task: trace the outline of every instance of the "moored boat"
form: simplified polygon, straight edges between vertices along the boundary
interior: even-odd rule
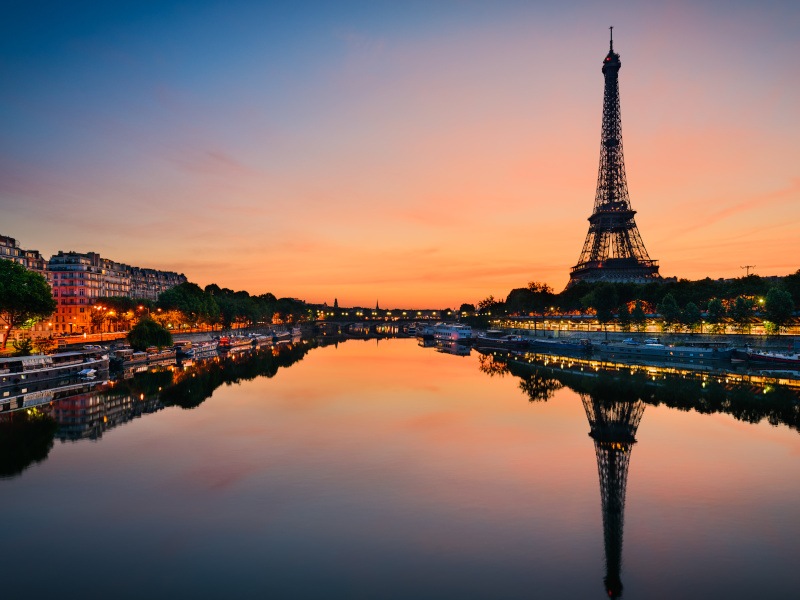
[[[425,340],[433,340],[435,331],[434,330],[434,326],[427,323],[416,323],[414,327],[414,331],[415,335],[418,339]]]
[[[0,388],[15,386],[26,385],[31,382],[42,381],[67,376],[75,376],[85,369],[93,369],[97,371],[108,371],[109,365],[109,355],[98,352],[77,351],[60,353],[49,355],[37,355],[18,357],[0,358]]]
[[[528,348],[529,344],[527,339],[519,335],[513,334],[506,334],[499,330],[488,330],[472,339],[476,348],[514,350],[523,350]]]
[[[472,339],[472,330],[470,326],[457,323],[449,323],[439,322],[434,327],[434,338],[438,341],[456,341],[467,342]]]
[[[284,328],[273,330],[272,335],[272,343],[275,344],[287,343],[291,342],[292,337],[292,333],[288,330]]]
[[[200,359],[213,357],[217,356],[218,341],[214,340],[196,343],[194,344],[192,349],[194,352],[194,359]]]
[[[194,357],[194,351],[192,347],[192,342],[187,340],[188,341],[178,341],[174,343],[173,349],[175,350],[177,359],[182,360],[189,359]]]
[[[795,367],[800,367],[800,353],[796,352],[780,352],[752,349],[748,347],[743,352],[746,359],[751,362],[788,366]]]
[[[242,350],[252,346],[252,342],[251,339],[245,336],[224,336],[220,337],[217,349],[221,352],[225,352],[237,350]]]
[[[149,347],[147,350],[147,361],[150,363],[173,360],[174,361],[176,357],[176,350],[173,348],[163,348]]]
[[[250,337],[252,346],[256,347],[271,344],[272,342],[272,336],[265,335],[259,334],[255,334]]]
[[[715,345],[665,345],[657,338],[651,338],[642,343],[631,343],[627,340],[621,343],[604,343],[594,347],[604,360],[635,361],[639,360],[691,364],[705,364],[713,361],[726,360],[731,357],[731,348]]]
[[[530,347],[537,351],[543,350],[555,354],[565,354],[569,355],[582,354],[587,354],[592,351],[593,345],[589,339],[581,338],[530,338],[529,343]]]

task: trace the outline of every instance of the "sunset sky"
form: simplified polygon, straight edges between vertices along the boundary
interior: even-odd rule
[[[6,2],[0,27],[0,231],[49,256],[59,250],[94,251],[119,262],[186,273],[190,281],[319,302],[388,307],[454,307],[539,280],[562,290],[582,248],[594,199],[599,154],[603,88],[602,61],[608,49],[608,25],[614,25],[615,50],[621,54],[620,86],[624,147],[631,202],[646,247],[666,277],[741,277],[745,264],[761,275],[787,275],[800,267],[800,4],[793,2],[696,1],[655,3],[414,1],[390,2],[140,2]]]

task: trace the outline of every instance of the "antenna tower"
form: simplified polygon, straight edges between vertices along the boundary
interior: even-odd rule
[[[602,67],[605,81],[600,160],[596,194],[593,213],[589,218],[590,227],[577,265],[572,268],[568,288],[581,281],[593,282],[600,281],[645,283],[660,279],[657,261],[650,259],[634,219],[636,212],[631,208],[625,171],[622,140],[618,74],[621,67],[620,56],[613,50],[613,27],[611,27],[610,47]]]

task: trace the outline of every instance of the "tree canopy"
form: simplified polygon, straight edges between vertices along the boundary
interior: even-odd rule
[[[172,345],[172,336],[168,329],[153,320],[149,318],[143,318],[132,328],[128,335],[128,340],[132,348],[136,350],[142,351],[152,346],[160,348],[168,347]]]
[[[213,296],[202,289],[195,283],[185,282],[160,294],[158,299],[157,306],[166,311],[175,310],[182,314],[187,320],[189,325],[193,325],[197,323],[212,324],[218,320],[220,311],[218,305]]]
[[[6,348],[7,341],[13,329],[21,327],[27,323],[32,323],[52,315],[56,309],[56,303],[52,295],[51,288],[43,276],[24,267],[10,260],[0,259],[0,315],[8,326],[2,348]]]
[[[772,324],[773,327],[769,328],[771,333],[776,333],[790,321],[795,307],[791,294],[787,291],[773,286],[768,292],[765,300],[764,313],[765,320]]]

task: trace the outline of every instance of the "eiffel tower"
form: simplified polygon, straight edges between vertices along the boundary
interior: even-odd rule
[[[618,74],[621,66],[620,57],[613,49],[613,30],[612,26],[609,51],[603,62],[602,70],[605,80],[600,162],[593,214],[589,218],[590,227],[577,265],[572,268],[568,288],[581,281],[592,282],[604,281],[644,283],[660,279],[657,261],[650,259],[634,220],[635,211],[631,207],[628,192],[624,162],[621,127],[621,117],[618,82]]]
[[[600,484],[606,565],[605,588],[609,598],[621,598],[623,588],[621,577],[624,511],[628,468],[632,446],[636,441],[635,435],[646,404],[639,398],[621,398],[609,390],[590,394],[582,394],[582,401],[590,426],[590,435],[594,440]]]

